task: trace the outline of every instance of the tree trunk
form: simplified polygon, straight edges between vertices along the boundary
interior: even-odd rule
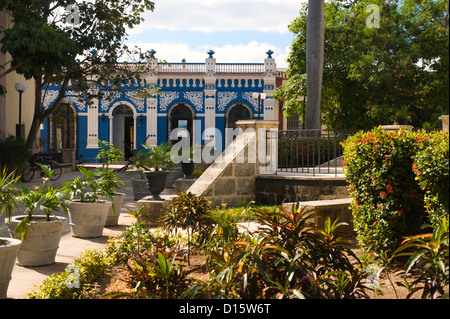
[[[307,105],[305,117],[305,125],[306,129],[320,129],[320,108],[323,70],[324,50],[324,0],[309,0],[308,6],[306,52],[307,86]]]
[[[43,109],[42,92],[42,88],[44,87],[44,83],[39,79],[35,79],[35,103],[33,119],[28,136],[26,142],[28,149],[32,150],[33,144],[35,142],[37,134],[40,128],[40,124],[50,115],[57,109],[65,94],[70,78],[68,74],[61,84],[61,87],[57,98],[52,105],[45,110]]]

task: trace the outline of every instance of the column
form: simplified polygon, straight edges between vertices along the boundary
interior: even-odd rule
[[[206,60],[205,91],[205,126],[204,130],[208,133],[205,137],[205,144],[206,144],[215,138],[214,133],[216,114],[216,91],[217,93],[216,84],[215,70],[216,60],[213,56],[215,52],[211,50],[207,52],[209,56]]]
[[[157,146],[157,131],[158,127],[157,120],[158,98],[156,93],[146,98],[146,131],[148,139],[146,143],[151,146]],[[152,50],[153,56],[148,62],[149,69],[148,72],[149,72],[146,78],[146,84],[150,92],[155,91],[155,93],[158,83],[157,67],[158,65],[157,59],[154,57],[155,51]]]
[[[274,120],[275,116],[274,112],[275,108],[275,100],[270,96],[274,93],[276,86],[276,63],[274,58],[272,57],[273,51],[269,50],[269,51],[265,53],[269,56],[264,60],[265,66],[265,71],[266,75],[264,79],[264,92],[267,97],[264,103],[264,120]]]
[[[98,115],[98,107],[99,103],[98,99],[94,99],[92,105],[88,105],[87,108],[87,128],[88,132],[87,139],[87,144],[86,148],[89,149],[98,149],[98,124],[99,120]]]

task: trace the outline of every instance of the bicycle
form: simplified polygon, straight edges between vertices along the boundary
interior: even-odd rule
[[[55,173],[50,179],[52,181],[56,181],[61,177],[62,173],[62,169],[58,162],[48,159],[43,156],[38,154],[34,154],[29,162],[30,164],[23,169],[21,177],[23,182],[27,182],[33,179],[36,172],[39,172],[40,176],[44,178],[45,174],[41,167],[36,163],[50,167]]]

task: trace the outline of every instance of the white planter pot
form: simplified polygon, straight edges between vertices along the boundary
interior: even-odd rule
[[[46,221],[44,216],[34,216],[35,220],[32,220],[31,225],[27,225],[26,232],[26,236],[20,248],[17,253],[17,264],[23,266],[39,266],[50,265],[54,263],[59,244],[64,228],[68,221],[66,217],[55,216],[52,221]],[[12,237],[16,237],[15,232],[16,227],[27,215],[19,215],[11,217],[7,222]]]
[[[126,196],[126,194],[122,193],[117,193],[117,195],[113,196],[112,202],[114,206],[114,215],[113,212],[112,205],[109,210],[105,224],[105,226],[117,226],[123,203],[124,200]]]
[[[96,203],[87,203],[76,201],[68,201],[67,204],[69,208],[69,223],[73,237],[87,238],[100,237],[102,236],[107,217],[109,210],[112,205],[112,201],[104,201]]]
[[[16,258],[17,252],[22,243],[19,239],[0,237],[1,240],[6,240],[8,244],[4,245],[0,245],[0,299],[3,299],[7,297],[7,292],[12,272]]]

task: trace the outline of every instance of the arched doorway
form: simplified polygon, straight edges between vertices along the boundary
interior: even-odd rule
[[[193,139],[193,121],[195,116],[195,112],[189,104],[185,103],[177,103],[170,108],[168,112],[168,140],[170,140],[171,132],[176,129],[179,129],[178,134],[178,139],[174,140],[171,140],[174,144],[182,138],[182,130],[187,130],[189,133],[191,146]]]
[[[249,106],[243,103],[238,103],[231,105],[227,110],[227,111],[225,115],[225,129],[230,128],[234,129],[237,128],[236,122],[240,120],[246,120],[253,119],[253,112]]]
[[[48,152],[60,152],[64,149],[69,150],[75,150],[77,147],[77,113],[73,105],[69,103],[61,103],[55,111],[49,116],[48,140]]]
[[[114,109],[113,114],[112,129],[113,143],[115,147],[123,152],[126,160],[133,156],[133,150],[135,146],[134,144],[135,128],[134,113],[131,107],[125,104],[121,104]]]

